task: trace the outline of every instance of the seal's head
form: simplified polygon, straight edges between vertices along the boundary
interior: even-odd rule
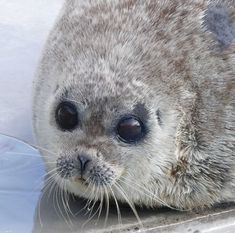
[[[174,139],[170,132],[176,128],[176,114],[171,108],[166,109],[161,102],[143,82],[136,80],[131,80],[127,82],[121,78],[116,80],[112,70],[89,74],[74,77],[67,74],[64,83],[56,86],[54,92],[50,97],[45,99],[44,110],[37,110],[37,119],[39,134],[39,144],[47,150],[42,150],[48,170],[56,170],[58,182],[74,194],[93,199],[98,197],[98,192],[102,193],[106,192],[124,201],[126,197],[122,194],[137,193],[140,188],[147,185],[146,179],[156,185],[157,177],[161,177],[166,167],[170,168],[165,156],[173,153]],[[144,197],[144,190],[135,196],[137,203]],[[151,191],[147,191],[148,196]]]
[[[61,187],[77,195],[91,199],[98,199],[105,195],[126,202],[149,206],[169,205],[187,209],[211,204],[223,200],[231,200],[233,196],[230,190],[234,187],[234,158],[233,154],[234,142],[234,71],[233,41],[235,34],[233,19],[234,8],[230,7],[230,0],[227,5],[222,0],[209,4],[205,1],[143,1],[139,0],[87,1],[71,0],[66,2],[61,15],[49,38],[39,69],[38,76],[35,82],[34,115],[34,126],[37,140],[48,170]]]

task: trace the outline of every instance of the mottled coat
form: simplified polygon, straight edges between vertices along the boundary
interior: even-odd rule
[[[35,135],[47,166],[48,172],[56,166],[52,163],[59,157],[73,157],[76,151],[85,151],[94,159],[93,169],[99,173],[98,165],[109,167],[116,174],[111,186],[115,196],[122,201],[127,201],[123,193],[128,197],[129,201],[140,205],[153,206],[164,205],[187,209],[208,206],[221,201],[235,201],[235,0],[219,0],[213,1],[195,0],[67,0],[53,30],[49,37],[42,57],[34,87],[34,119]],[[134,113],[142,118],[149,131],[143,141],[134,145],[126,145],[116,139],[112,132],[112,128],[117,118],[126,113]],[[61,132],[55,125],[54,112],[57,105],[63,99],[75,102],[80,115],[81,128],[72,132]],[[78,195],[87,197],[86,188],[78,182],[66,181],[68,190]],[[90,191],[89,198],[96,198],[95,194]],[[102,187],[96,194],[102,196]],[[107,188],[108,195],[112,197],[111,191]]]

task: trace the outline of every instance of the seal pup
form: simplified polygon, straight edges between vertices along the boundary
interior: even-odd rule
[[[216,203],[234,201],[235,197],[235,37],[235,2],[231,0],[208,1],[204,0],[100,0],[96,1],[78,0],[67,0],[53,30],[50,34],[40,63],[34,85],[33,119],[36,138],[48,172],[53,175],[53,180],[70,193],[93,200],[112,198],[121,202],[126,202],[132,206],[137,205],[150,207],[169,206],[187,210],[212,206]]]

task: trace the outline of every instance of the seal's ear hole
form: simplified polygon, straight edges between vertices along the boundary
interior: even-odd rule
[[[55,112],[55,116],[56,122],[60,129],[70,131],[76,128],[79,122],[78,121],[78,114],[77,109],[75,105],[69,102],[61,102],[57,107]]]
[[[162,113],[159,108],[156,112],[156,116],[158,121],[158,124],[161,126],[163,124],[162,119]]]
[[[203,23],[205,28],[208,32],[212,33],[215,41],[220,47],[225,48],[231,45],[235,38],[235,20],[234,16],[235,12],[235,6],[231,4],[229,4],[229,0],[218,0],[216,1],[212,1],[208,4],[207,9],[204,16]]]

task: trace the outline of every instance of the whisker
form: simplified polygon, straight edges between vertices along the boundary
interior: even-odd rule
[[[143,225],[141,220],[134,205],[129,199],[122,188],[117,182],[114,187],[117,188],[117,189],[121,194],[127,202],[128,206],[129,205],[133,212],[140,226],[143,228]]]
[[[71,216],[72,214],[72,217],[75,217],[74,213],[72,211],[69,204],[69,199],[70,197],[66,186],[67,184],[68,183],[64,182],[65,186],[65,190],[64,188],[65,192],[64,190],[65,196],[65,201],[66,207],[67,209]]]
[[[91,210],[89,209],[88,211],[87,208],[90,208],[88,207],[92,201],[93,200],[89,198],[89,197],[88,195],[87,200],[85,206],[80,210],[79,211],[75,213],[75,217],[76,216],[82,212],[84,210],[86,210],[87,212],[87,213],[84,215],[88,214],[88,212],[89,211]],[[86,189],[84,193],[84,196],[86,196],[86,194],[89,194],[88,191],[89,190],[91,185],[92,185],[91,182],[88,182],[89,178],[88,178],[84,181],[88,183],[88,187]]]
[[[70,227],[70,224],[63,212],[62,208],[59,201],[60,197],[61,196],[59,196],[62,189],[59,187],[59,185],[56,187],[55,194],[56,192],[56,205],[57,205],[60,216],[62,216],[63,220],[64,220],[68,227]],[[60,184],[61,187],[63,185],[61,184]],[[60,182],[62,182],[61,180]]]
[[[62,205],[66,215],[65,217],[67,216],[69,229],[70,227],[72,231],[72,228],[73,224],[68,211],[67,206],[66,207],[64,196],[65,198],[64,193],[65,193],[64,188],[65,182],[63,179],[61,182],[62,188],[60,190],[60,197],[62,198],[60,198],[62,202]]]
[[[151,199],[153,199],[158,202],[158,203],[162,205],[166,205],[168,207],[168,204],[163,201],[155,195],[148,190],[142,186],[141,186],[136,183],[132,183],[130,184],[125,182],[125,180],[128,181],[127,179],[123,180],[124,179],[123,177],[120,179],[118,180],[120,181],[128,186],[129,186],[133,188],[137,191],[140,192]],[[169,208],[173,208],[174,207],[170,207],[169,205]],[[143,192],[145,191],[148,193]],[[135,184],[136,188],[134,186]],[[144,190],[139,190],[142,189]]]
[[[86,225],[94,218],[94,216],[98,213],[99,209],[98,207],[92,216],[89,215],[88,221],[87,219],[82,225],[82,230],[85,226]],[[96,194],[94,200],[96,204],[97,201],[97,188],[96,190]],[[93,212],[93,208],[92,207],[91,214]]]
[[[142,186],[141,186],[133,181],[131,182],[130,183],[130,184],[125,182],[125,179],[128,183],[130,181],[123,177],[118,180],[120,181],[127,185],[128,186],[132,187],[133,188],[137,191],[142,193],[151,199],[155,200],[156,201],[160,204],[169,208],[173,210],[182,211],[180,212],[185,211],[190,211],[188,210],[184,210],[173,207],[168,204],[155,195],[147,189]],[[134,186],[134,185],[137,187],[136,189]],[[146,191],[148,193],[145,193]],[[143,192],[144,190],[145,192]]]
[[[44,193],[47,194],[47,202],[49,202],[49,199],[51,195],[51,192],[48,192],[55,187],[56,183],[56,182],[53,177],[49,180],[48,180],[46,184],[44,185],[43,190]]]
[[[120,226],[121,228],[122,224],[121,213],[118,202],[114,193],[111,186],[109,184],[108,186],[109,190],[110,190],[115,202],[118,216],[118,223]]]
[[[107,189],[104,185],[105,196],[106,204],[106,212],[104,224],[104,228],[106,228],[108,219],[109,211],[109,198]]]
[[[45,187],[42,189],[42,192],[39,198],[37,211],[38,213],[39,223],[42,228],[43,226],[41,215],[41,203],[44,196],[47,192],[46,193],[47,189],[47,186],[43,186]],[[55,179],[51,179],[52,183],[53,181],[55,185],[57,183],[53,180]],[[53,177],[53,173],[51,176]]]
[[[54,174],[55,176],[55,173],[56,169],[53,169],[49,172],[48,172],[45,174],[36,179],[35,184],[35,188],[34,186],[33,191],[36,191],[36,189],[39,185],[39,187],[43,187],[42,190],[43,192],[43,188],[44,190],[46,180],[50,178],[51,180],[51,176],[52,178]],[[47,177],[49,174],[50,176],[47,178]],[[43,186],[44,184],[44,188]]]
[[[99,210],[98,217],[96,222],[96,226],[98,222],[102,211],[103,206],[103,202],[104,196],[102,190],[101,192],[101,199],[99,207]]]
[[[47,200],[49,201],[49,198],[52,196],[53,198],[54,201],[54,194],[52,195],[52,194],[53,190],[55,190],[56,185],[58,185],[53,176],[48,183],[48,187],[49,191],[48,189],[49,192],[47,196]]]

